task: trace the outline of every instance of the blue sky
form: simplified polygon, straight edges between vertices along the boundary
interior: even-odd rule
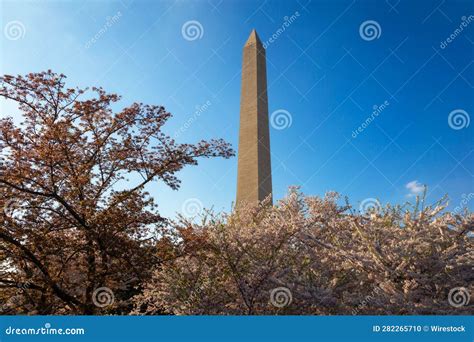
[[[377,198],[383,203],[411,201],[425,183],[428,187],[428,199],[432,202],[446,194],[451,197],[451,210],[465,202],[470,209],[474,208],[474,201],[463,201],[474,193],[474,156],[473,123],[468,124],[474,112],[474,64],[474,2],[466,1],[316,1],[155,1],[124,0],[116,1],[1,1],[1,73],[22,74],[50,69],[66,74],[70,86],[99,86],[122,95],[122,106],[135,101],[164,105],[173,115],[165,130],[182,142],[221,137],[238,147],[241,56],[243,44],[254,27],[267,46],[267,61],[269,112],[291,118],[291,125],[278,126],[278,120],[270,127],[274,199],[284,197],[289,186],[298,184],[307,195],[322,195],[331,189],[349,197],[356,207],[366,199]],[[190,202],[209,208],[228,210],[235,197],[237,168],[237,158],[228,159],[202,160],[199,166],[187,168],[179,174],[183,185],[177,193],[156,182],[148,189],[156,199],[162,214],[171,217]],[[2,101],[0,115],[17,115],[14,107]]]

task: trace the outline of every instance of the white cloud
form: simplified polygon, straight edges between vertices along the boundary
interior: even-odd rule
[[[409,190],[409,194],[407,194],[408,197],[412,197],[418,195],[424,191],[425,187],[426,186],[420,183],[416,180],[415,180],[408,183],[407,183],[405,187]]]

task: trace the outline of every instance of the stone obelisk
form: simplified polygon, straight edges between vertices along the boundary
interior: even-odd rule
[[[255,204],[264,199],[272,193],[270,146],[267,90],[266,67],[266,57],[265,50],[255,30],[253,30],[243,48],[243,56],[240,113],[240,126],[238,156],[237,203],[245,202]]]

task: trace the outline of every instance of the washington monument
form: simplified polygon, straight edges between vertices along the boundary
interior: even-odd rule
[[[270,148],[266,70],[266,59],[265,50],[255,30],[253,30],[243,48],[242,80],[241,89],[240,116],[240,125],[238,155],[237,204],[243,202],[256,204],[272,193]]]

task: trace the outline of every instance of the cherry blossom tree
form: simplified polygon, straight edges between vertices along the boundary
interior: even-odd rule
[[[467,212],[459,216],[443,211],[446,205],[444,200],[428,206],[420,199],[413,205],[377,207],[367,213],[355,211],[334,193],[328,193],[325,198],[306,197],[293,188],[287,197],[274,206],[263,203],[258,206],[240,206],[231,213],[216,215],[209,213],[200,225],[181,218],[164,236],[161,258],[165,261],[155,270],[151,281],[135,299],[135,314],[154,314],[160,312],[175,314],[459,314],[472,313],[473,306],[466,300],[474,288],[474,254],[472,232],[474,224],[474,215]],[[452,290],[461,291],[455,299]]]
[[[158,214],[156,203],[144,189],[152,182],[161,181],[176,190],[181,185],[175,174],[187,165],[197,165],[198,158],[217,157],[230,158],[233,154],[231,146],[222,140],[201,141],[196,144],[179,144],[162,132],[162,128],[171,115],[164,107],[134,103],[116,112],[120,96],[106,92],[101,88],[84,89],[66,88],[64,75],[49,71],[21,76],[4,75],[0,80],[0,97],[17,104],[23,116],[23,122],[16,126],[11,118],[0,119],[0,209],[0,291],[0,299],[4,313],[73,314],[91,314],[103,312],[128,312],[129,298],[137,292],[156,260],[155,231],[167,221]],[[103,288],[110,290],[107,306],[102,305],[96,291]]]

